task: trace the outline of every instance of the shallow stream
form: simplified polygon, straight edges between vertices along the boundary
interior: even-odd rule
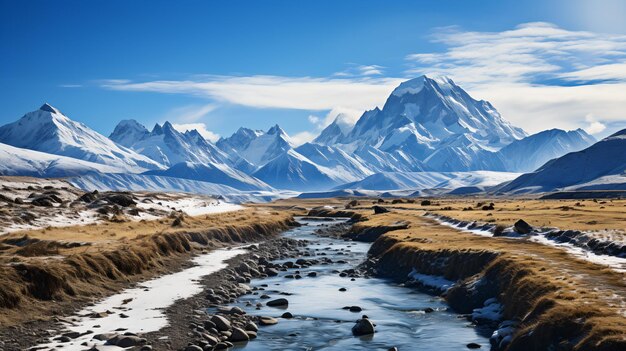
[[[236,305],[244,309],[247,313],[278,318],[279,324],[261,327],[258,338],[246,344],[236,345],[235,349],[259,350],[386,350],[394,346],[401,350],[465,350],[468,343],[478,343],[484,351],[490,348],[488,338],[461,316],[451,311],[442,299],[416,291],[385,279],[340,277],[337,271],[353,268],[365,260],[370,244],[317,236],[315,230],[336,222],[327,220],[322,221],[299,218],[303,226],[285,232],[283,236],[295,239],[307,239],[310,243],[306,248],[313,254],[305,259],[328,257],[334,262],[341,261],[346,262],[319,265],[280,272],[279,276],[252,280],[251,286],[261,289],[257,295],[246,295],[241,297]],[[376,334],[364,337],[352,337],[351,328],[362,315],[367,315],[376,325]],[[288,308],[276,308],[264,306],[258,311],[255,306],[259,302],[265,304],[269,299],[259,299],[262,294],[270,295],[271,299],[287,298],[289,302]],[[341,308],[345,306],[358,306],[362,308],[362,312],[352,312]],[[288,274],[294,274],[295,270],[300,270],[301,279],[284,278]],[[286,310],[294,315],[293,319],[279,318]],[[317,272],[317,277],[307,277],[309,272]],[[433,313],[424,313],[427,308],[435,309]],[[287,260],[273,261],[281,263]],[[339,288],[346,288],[342,293]],[[246,302],[253,305],[246,307]]]

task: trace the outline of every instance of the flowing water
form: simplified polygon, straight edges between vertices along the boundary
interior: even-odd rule
[[[322,221],[299,218],[303,226],[285,232],[283,236],[295,239],[305,239],[309,241],[308,249],[316,256],[330,258],[335,262],[341,260],[347,262],[319,265],[299,269],[303,279],[284,278],[285,274],[293,274],[295,269],[283,272],[279,276],[253,280],[250,286],[264,289],[256,295],[244,295],[236,305],[250,314],[280,318],[277,325],[260,327],[259,337],[250,343],[236,345],[235,349],[257,350],[386,350],[394,346],[401,350],[465,350],[468,343],[477,343],[484,350],[490,348],[488,338],[461,316],[449,310],[444,300],[400,285],[386,279],[372,278],[355,278],[341,277],[335,272],[354,267],[365,260],[370,244],[317,236],[314,232],[323,226],[338,222],[328,220]],[[363,314],[376,324],[376,334],[364,337],[352,337],[351,328]],[[268,302],[259,298],[261,294],[268,294],[273,298],[287,298],[289,302],[288,308],[264,307],[260,310],[246,306],[246,302],[251,302],[253,306],[258,302]],[[345,306],[360,306],[363,310],[357,313],[341,309]],[[279,317],[287,311],[294,315],[294,319],[284,319]],[[317,277],[307,277],[307,272],[317,272]],[[436,311],[425,314],[424,309],[430,307]],[[340,292],[339,288],[345,288],[346,292]],[[279,293],[291,293],[288,297]],[[286,260],[274,261],[280,263]]]

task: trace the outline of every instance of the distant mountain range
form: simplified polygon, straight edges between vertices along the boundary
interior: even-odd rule
[[[551,160],[535,171],[522,175],[514,180],[499,187],[496,191],[510,193],[547,192],[557,190],[626,190],[626,128],[604,139],[581,151],[569,153],[558,158]]]
[[[584,162],[571,156],[595,143],[595,139],[582,130],[568,131],[553,129],[530,135],[506,121],[489,102],[474,99],[450,79],[421,76],[400,84],[391,94],[382,108],[364,112],[354,126],[348,126],[337,119],[323,130],[312,142],[297,146],[283,129],[276,125],[266,131],[241,128],[232,135],[213,143],[207,140],[196,130],[180,132],[170,123],[157,124],[150,130],[133,119],[121,121],[108,138],[69,118],[47,103],[38,110],[28,113],[16,122],[0,127],[0,174],[9,175],[62,176],[85,177],[84,186],[123,186],[153,190],[161,188],[249,192],[274,192],[278,190],[307,191],[327,191],[331,189],[367,189],[372,190],[423,189],[428,186],[469,187],[483,191],[501,182],[511,181],[498,189],[502,191],[517,191],[522,188],[548,190],[572,185],[572,174],[560,178],[561,182],[546,183],[549,177],[558,177],[558,169],[546,176],[554,163],[562,167],[559,157],[568,157],[569,163]],[[593,166],[598,170],[577,181],[589,182],[603,176],[620,174],[620,165],[600,167],[624,160],[623,153],[614,153],[611,160],[600,160]],[[515,179],[519,173],[533,172]],[[606,139],[595,145],[607,144]]]

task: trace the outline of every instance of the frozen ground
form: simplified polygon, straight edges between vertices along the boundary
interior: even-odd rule
[[[0,235],[16,231],[41,229],[49,227],[61,227],[90,224],[122,217],[126,220],[134,221],[158,219],[167,216],[173,211],[181,211],[190,216],[219,213],[239,210],[243,207],[211,196],[181,193],[127,192],[111,192],[99,193],[90,198],[84,197],[86,193],[62,180],[52,179],[0,177]],[[123,199],[130,199],[132,204],[124,203]]]

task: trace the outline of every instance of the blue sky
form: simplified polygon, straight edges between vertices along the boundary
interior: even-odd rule
[[[202,126],[214,134],[227,136],[241,126],[265,129],[277,123],[299,140],[308,140],[340,112],[349,124],[364,110],[381,104],[399,81],[425,73],[449,75],[475,97],[492,101],[505,118],[531,132],[553,127],[568,129],[582,127],[600,137],[626,124],[626,101],[626,44],[625,2],[617,0],[593,1],[180,1],[0,1],[0,82],[1,124],[13,121],[47,101],[71,117],[107,135],[119,120],[133,118],[149,126],[167,120],[179,125]]]

